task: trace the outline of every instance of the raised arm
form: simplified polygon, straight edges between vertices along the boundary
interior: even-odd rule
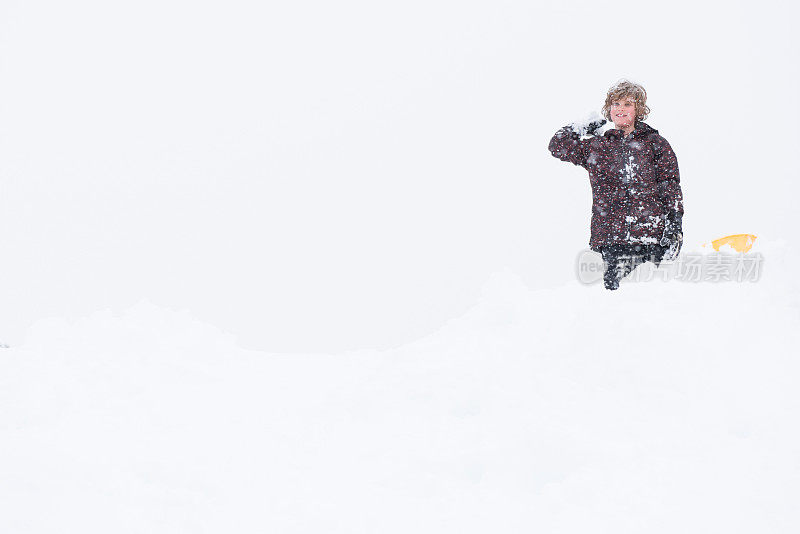
[[[571,123],[563,127],[557,131],[550,141],[548,148],[552,155],[560,160],[570,162],[578,166],[586,168],[590,152],[589,145],[593,138],[581,139],[583,135],[593,135],[606,121],[596,113],[592,113],[588,118],[583,121]]]

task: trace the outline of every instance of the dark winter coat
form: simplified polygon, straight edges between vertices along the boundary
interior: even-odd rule
[[[683,214],[683,201],[677,159],[669,143],[653,128],[641,121],[636,121],[633,131],[625,137],[620,129],[609,129],[601,136],[592,136],[584,139],[569,126],[562,127],[549,142],[549,150],[554,157],[584,167],[588,171],[593,195],[591,225],[590,249],[599,252],[603,246],[616,243],[649,245],[658,243],[664,232],[664,220],[670,209]]]

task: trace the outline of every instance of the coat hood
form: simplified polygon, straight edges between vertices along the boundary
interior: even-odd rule
[[[634,137],[638,138],[642,137],[651,133],[658,133],[658,131],[647,124],[647,123],[638,120],[635,122],[634,129],[630,135]],[[614,128],[607,130],[604,134],[604,136],[611,137],[622,137],[622,130]]]

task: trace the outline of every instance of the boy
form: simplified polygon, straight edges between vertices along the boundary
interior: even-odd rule
[[[593,198],[592,208],[590,249],[600,253],[605,263],[604,286],[610,290],[618,289],[620,280],[644,262],[651,261],[657,266],[664,260],[674,260],[680,252],[683,236],[682,231],[683,201],[677,159],[669,143],[653,128],[642,121],[651,113],[646,104],[646,93],[643,87],[623,79],[609,89],[603,109],[605,120],[595,112],[585,120],[567,125],[556,132],[549,144],[549,150],[554,157],[588,169]],[[601,136],[598,130],[608,121],[612,120],[615,128],[607,129]]]

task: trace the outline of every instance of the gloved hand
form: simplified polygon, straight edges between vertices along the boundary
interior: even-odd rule
[[[605,124],[608,120],[603,119],[591,122],[586,128],[586,135],[594,135],[597,130]]]
[[[667,261],[671,261],[677,258],[681,248],[683,239],[682,226],[682,213],[675,210],[670,210],[665,219],[665,227],[664,232],[659,244],[666,249],[664,253],[663,260]]]
[[[602,126],[607,122],[600,114],[595,111],[590,113],[587,117],[581,120],[570,123],[572,130],[582,136],[587,135],[592,135]]]

